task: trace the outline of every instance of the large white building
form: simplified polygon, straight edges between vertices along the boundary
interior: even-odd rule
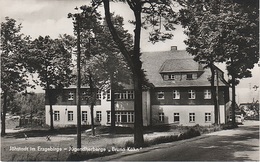
[[[143,90],[143,117],[144,125],[172,124],[185,125],[189,126],[198,124],[201,125],[210,125],[215,122],[214,119],[214,103],[212,97],[210,84],[209,80],[211,73],[209,69],[204,69],[203,66],[194,61],[192,56],[191,56],[185,51],[180,51],[173,47],[168,51],[142,53],[143,68],[145,71],[147,79],[153,86],[150,88]],[[53,94],[56,94],[56,99],[52,101],[53,103],[54,126],[61,126],[76,125],[77,121],[76,88],[72,86],[61,90],[53,90]],[[132,85],[128,85],[123,91],[115,93],[116,103],[116,125],[125,126],[133,126],[134,120],[134,97]],[[99,92],[101,93],[97,93],[97,101],[94,110],[95,124],[110,125],[111,118],[110,103],[110,93]],[[226,105],[229,100],[229,87],[223,76],[223,72],[216,67],[216,71],[218,72],[218,91],[220,118],[220,123],[225,123],[229,114]],[[83,96],[81,108],[82,121],[82,125],[86,124],[90,124],[91,119],[90,114],[90,106],[88,102],[88,87],[83,87],[82,92]],[[50,124],[49,102],[46,96],[46,123]]]

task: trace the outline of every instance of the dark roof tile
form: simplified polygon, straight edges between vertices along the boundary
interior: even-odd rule
[[[194,58],[184,50],[178,50],[176,51],[172,51],[150,52],[146,52],[142,53],[141,59],[143,63],[143,68],[145,72],[147,78],[149,82],[153,84],[156,87],[187,87],[206,86],[210,86],[210,83],[208,79],[211,75],[211,73],[209,69],[202,69],[202,65],[200,65],[192,59]],[[193,80],[183,80],[179,81],[163,80],[163,78],[160,73],[170,72],[182,72],[201,71],[203,70],[204,71],[197,79]],[[220,86],[227,86],[225,81],[220,80],[219,85]]]

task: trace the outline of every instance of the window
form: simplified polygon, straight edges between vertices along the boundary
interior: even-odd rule
[[[72,101],[73,99],[74,101],[74,93],[73,92],[69,92],[68,96],[68,100]]]
[[[121,117],[119,113],[120,112],[116,112],[115,114],[116,118],[115,117],[115,122],[121,122]]]
[[[130,99],[134,99],[134,92],[132,91],[125,91],[123,92],[122,92],[118,93],[120,92],[115,93],[115,99],[119,99],[123,100]]]
[[[174,114],[173,118],[174,122],[178,123],[180,120],[180,118],[179,113],[174,113]]]
[[[115,115],[116,117],[115,122],[122,123],[134,123],[134,112],[116,112]]]
[[[82,121],[86,122],[87,120],[87,111],[82,111]]]
[[[68,111],[68,121],[73,121],[73,111]]]
[[[121,112],[121,122],[127,123],[125,122],[129,121],[127,119],[128,115],[127,117],[127,112]]]
[[[192,80],[193,79],[193,75],[191,74],[187,74],[186,76],[187,80]]]
[[[180,99],[180,94],[179,90],[173,90],[173,99]]]
[[[111,100],[111,93],[109,89],[107,92],[107,100]]]
[[[205,122],[211,122],[211,113],[205,113]]]
[[[54,111],[54,121],[59,121],[60,119],[60,112],[58,111]]]
[[[195,113],[189,113],[189,122],[195,122]]]
[[[193,90],[189,90],[188,94],[189,92],[189,99],[195,99],[196,95],[195,96],[195,91]]]
[[[204,99],[211,99],[211,90],[207,89],[208,90],[204,90]]]
[[[97,91],[96,98],[97,96],[97,100],[101,100],[101,91]]]
[[[173,74],[169,74],[168,76],[169,80],[175,80],[175,75]]]
[[[121,93],[121,98],[124,99],[128,99],[128,91],[124,91],[126,92]]]
[[[82,94],[81,100],[82,98],[82,100],[86,100],[87,101],[89,97],[88,92],[87,91],[83,91]]]
[[[164,122],[164,113],[159,113],[159,120],[160,122]]]
[[[157,98],[160,99],[164,99],[164,92],[160,91],[162,92],[158,92],[157,94]]]
[[[134,112],[126,112],[128,111],[121,112],[117,112],[119,111],[115,112],[115,122],[120,123],[134,123]],[[107,122],[110,123],[111,121],[111,111],[107,111]]]
[[[127,113],[128,117],[127,122],[133,123],[134,121],[134,112],[129,112]]]
[[[96,121],[99,122],[102,120],[101,111],[96,111]]]
[[[127,91],[128,93],[128,99],[134,99],[134,92],[132,91]]]
[[[110,123],[111,121],[111,112],[109,111],[107,111],[107,123]]]
[[[89,101],[91,94],[90,89],[86,89],[88,90],[84,90],[82,93],[82,98],[81,96],[82,100]],[[96,99],[99,100],[101,100],[101,91],[97,91],[96,95]]]
[[[115,99],[121,99],[121,95],[122,94],[118,93],[113,94],[115,95]]]

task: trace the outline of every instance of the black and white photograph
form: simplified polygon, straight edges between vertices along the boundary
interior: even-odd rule
[[[260,161],[259,142],[260,119],[259,114],[260,87],[259,30],[259,0],[0,0],[1,39],[0,43],[1,61],[1,148],[0,161]]]

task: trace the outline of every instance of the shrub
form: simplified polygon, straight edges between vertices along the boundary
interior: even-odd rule
[[[149,141],[147,141],[147,144],[148,146],[162,143],[166,143],[176,141],[178,140],[178,136],[176,135],[172,135],[170,136],[164,136],[158,137]]]
[[[111,155],[116,153],[116,152],[105,150],[107,151],[99,152],[95,152],[89,151],[79,152],[71,153],[67,159],[65,160],[70,161],[81,161],[89,159],[101,157]]]
[[[189,128],[188,130],[183,133],[180,133],[177,138],[178,138],[178,140],[188,139],[194,137],[202,135],[201,134],[199,130],[195,130],[194,128]]]
[[[221,129],[225,130],[228,129],[233,129],[238,127],[237,124],[234,126],[233,126],[232,122],[228,122],[227,124],[222,124],[220,125]]]
[[[144,127],[144,132],[147,132],[145,133],[150,132],[166,132],[170,131],[170,128],[171,130],[173,126],[172,126],[168,124],[164,124],[160,125],[156,125]]]
[[[134,142],[132,141],[127,141],[125,144],[125,148],[130,147],[134,147]]]
[[[202,135],[200,133],[200,131],[196,130],[193,128],[189,128],[189,129],[184,132],[185,133],[180,133],[179,135],[175,135],[163,136],[157,137],[151,140],[146,140],[144,143],[144,147],[145,147],[158,144],[163,143],[167,143],[176,141],[180,140],[187,139],[198,136]],[[130,147],[135,147],[134,143],[132,142],[134,141],[127,141],[125,144],[125,148]]]
[[[125,148],[129,148],[128,147],[132,148],[136,148],[134,142],[132,141],[127,141],[125,144]],[[142,147],[147,147],[148,145],[147,141],[144,141],[144,146]]]
[[[186,137],[186,138],[190,138],[198,136],[202,135],[201,134],[199,130],[195,130],[194,128],[190,128],[186,133],[185,131]]]

